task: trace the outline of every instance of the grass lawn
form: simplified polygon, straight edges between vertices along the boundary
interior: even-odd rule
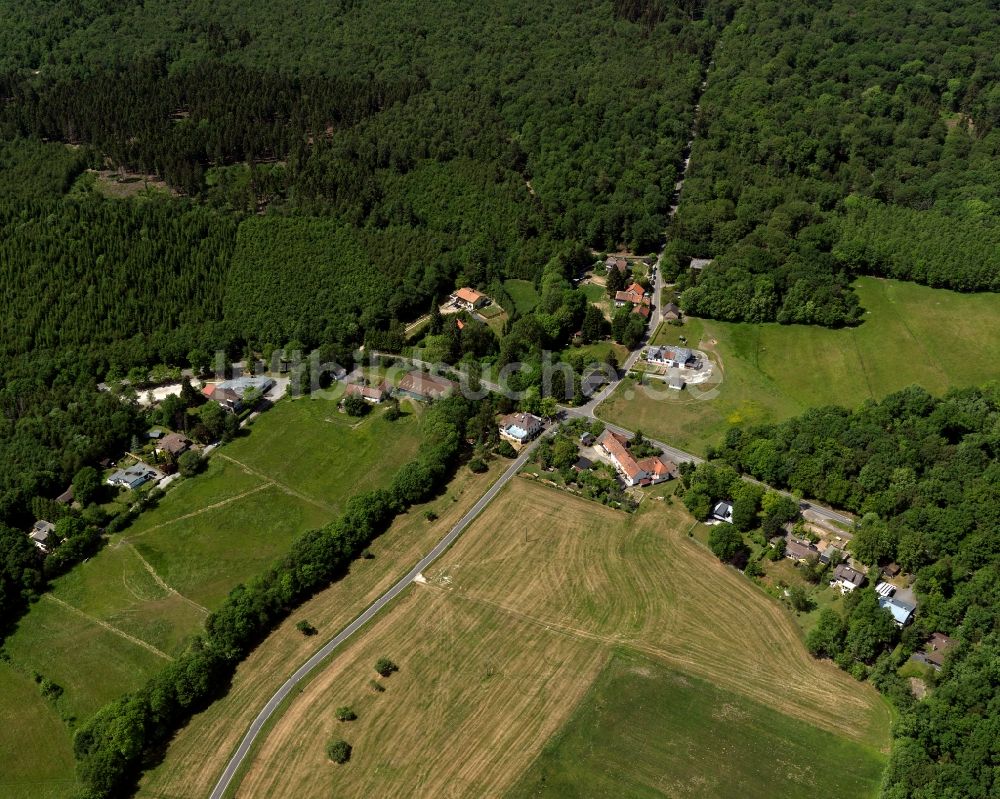
[[[885,759],[881,753],[777,712],[771,708],[668,668],[651,659],[625,651],[616,654],[564,728],[548,744],[518,785],[507,796],[511,798],[616,796],[709,799],[740,796],[749,799],[858,799],[875,796]]]
[[[549,743],[574,736],[576,708],[587,708],[603,690],[635,728],[629,735],[650,739],[634,749],[635,782],[592,792],[582,782],[579,795],[687,795],[676,787],[708,785],[700,796],[731,796],[719,780],[743,778],[748,796],[823,796],[839,787],[844,797],[867,797],[874,789],[889,741],[890,710],[873,689],[807,654],[799,630],[780,606],[686,535],[692,520],[675,500],[648,500],[629,516],[527,480],[511,482],[445,555],[384,614],[340,652],[289,703],[250,758],[235,797],[356,795],[481,797],[506,795]],[[604,684],[625,653],[648,666],[648,678],[619,700]],[[600,730],[580,748],[627,762],[626,745],[603,739],[618,730]],[[323,745],[333,736],[346,738],[354,748],[349,767],[337,768],[325,760]],[[716,773],[743,738],[765,730],[768,744],[752,742],[733,776]],[[385,693],[371,692],[372,665],[379,656],[391,657],[401,669],[384,681]],[[844,757],[861,760],[853,776],[826,775],[830,763]],[[334,720],[335,707],[352,704],[359,718],[346,726]],[[668,701],[677,703],[682,722],[662,717]],[[689,694],[656,676],[661,674],[694,687]],[[743,725],[724,735],[718,728],[732,721]],[[676,727],[664,741],[656,740],[664,725]],[[822,747],[806,760],[805,748]],[[635,793],[649,777],[649,791]],[[713,703],[693,712],[707,698]]]
[[[514,302],[517,312],[522,315],[531,311],[537,304],[539,300],[538,294],[532,281],[513,279],[504,280],[503,286]]]
[[[577,347],[570,347],[564,350],[564,354],[573,355],[584,355],[587,363],[599,362],[600,363],[605,363],[609,353],[613,352],[619,363],[623,362],[628,354],[628,350],[622,345],[612,341],[601,341],[590,344]]]
[[[63,799],[73,793],[76,786],[72,748],[63,723],[51,703],[42,697],[36,684],[4,663],[0,663],[0,763],[4,764],[0,778],[0,794],[7,799]]]
[[[768,423],[786,419],[812,407],[826,404],[855,405],[916,383],[938,394],[951,387],[973,385],[1000,378],[1000,301],[995,294],[964,294],[897,281],[862,277],[855,286],[867,315],[862,326],[838,330],[771,324],[740,324],[691,319],[682,327],[662,326],[655,343],[677,343],[677,335],[687,335],[689,345],[705,349],[721,366],[722,382],[713,393],[688,390],[660,398],[648,397],[627,380],[600,409],[600,417],[631,428],[640,427],[649,434],[696,453],[704,453],[709,446],[720,442],[729,425],[741,423]]]
[[[605,286],[596,284],[591,282],[579,285],[580,289],[591,303],[608,303],[608,296]]]
[[[412,410],[394,423],[386,422],[380,409],[360,421],[339,414],[333,402],[286,399],[256,420],[249,433],[215,451],[204,474],[182,481],[95,556],[54,581],[52,590],[33,606],[4,645],[14,667],[24,675],[37,671],[66,689],[57,706],[62,715],[83,720],[108,701],[142,684],[176,653],[238,582],[249,580],[281,556],[297,534],[330,522],[353,493],[388,483],[395,471],[415,454],[419,444],[419,415]],[[62,727],[63,744],[69,745],[68,729]],[[7,772],[7,762],[0,760],[0,771]],[[25,735],[42,734],[30,728]]]

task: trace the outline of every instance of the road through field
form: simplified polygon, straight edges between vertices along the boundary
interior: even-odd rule
[[[292,675],[270,699],[251,724],[237,749],[232,756],[211,794],[211,799],[222,799],[265,724],[297,685],[326,660],[329,655],[353,635],[410,585],[418,575],[444,553],[527,461],[535,445],[533,444],[524,449],[497,481],[433,548],[401,579],[375,601],[352,622],[312,656]]]

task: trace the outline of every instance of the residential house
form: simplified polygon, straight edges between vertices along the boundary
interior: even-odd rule
[[[510,443],[518,449],[540,434],[544,427],[543,420],[539,417],[529,413],[518,412],[505,415],[501,418],[499,426],[500,437]]]
[[[142,462],[139,462],[125,469],[118,469],[108,477],[106,481],[108,485],[126,488],[133,490],[138,488],[151,480],[160,480],[164,475],[158,470],[153,468]]]
[[[156,445],[155,449],[157,453],[166,453],[175,458],[190,448],[192,442],[181,434],[177,433],[169,433],[161,438]]]
[[[581,456],[576,463],[573,463],[572,470],[578,473],[590,470],[593,466],[593,463],[587,458]]]
[[[896,562],[891,562],[882,568],[882,572],[885,577],[893,578],[899,575],[901,570],[900,566]]]
[[[651,312],[651,307],[647,297],[643,304],[638,304],[633,307],[633,312],[643,318],[648,320]]]
[[[478,291],[469,287],[462,287],[450,296],[451,302],[456,306],[471,312],[485,305],[489,302],[489,298],[485,295]]]
[[[610,381],[605,369],[596,369],[584,376],[581,381],[581,392],[584,397],[591,397]]]
[[[841,549],[829,544],[819,552],[819,561],[825,564],[830,564],[835,558],[839,558],[841,555]]]
[[[395,390],[396,393],[421,401],[427,401],[439,399],[449,395],[459,386],[455,382],[441,377],[417,371],[412,371],[404,376]]]
[[[901,600],[894,596],[879,597],[878,603],[881,608],[889,611],[898,627],[902,627],[909,623],[915,610],[915,606]]]
[[[731,501],[721,501],[716,503],[712,510],[712,517],[717,520],[722,522],[731,523],[733,518],[733,507]]]
[[[692,258],[689,264],[689,268],[699,272],[712,264],[712,259],[698,258]]]
[[[607,429],[598,439],[598,445],[608,456],[617,472],[628,486],[656,484],[674,478],[677,472],[676,465],[660,456],[653,456],[637,461],[627,449],[628,437]]]
[[[646,356],[647,362],[667,366],[671,368],[688,368],[696,366],[698,361],[694,351],[688,348],[676,346],[647,347]]]
[[[797,562],[803,562],[819,555],[818,549],[810,542],[806,540],[796,539],[791,537],[786,541],[785,557]]]
[[[929,651],[925,654],[924,660],[937,670],[942,669],[947,652],[953,648],[957,643],[957,641],[941,633],[935,632],[931,636],[928,642],[928,647]]]
[[[672,321],[680,319],[682,311],[677,304],[671,302],[662,307],[662,318],[668,321]]]
[[[637,305],[649,305],[651,300],[644,288],[640,284],[633,282],[624,290],[616,292],[615,299],[615,307],[623,307],[628,304]]]
[[[629,269],[628,261],[626,258],[618,256],[608,256],[605,261],[605,266],[607,270],[616,269],[623,274]]]
[[[55,532],[55,525],[49,521],[43,520],[39,520],[34,523],[32,530],[27,534],[34,545],[44,554],[48,554],[56,540],[54,536]]]
[[[850,592],[859,587],[865,582],[865,575],[859,571],[844,563],[837,566],[834,572],[834,578],[831,585],[839,588],[842,593]]]
[[[56,502],[66,505],[72,504],[74,497],[74,491],[72,485],[71,485],[62,493],[56,497]]]
[[[384,380],[376,386],[353,383],[345,386],[344,396],[360,396],[362,399],[371,404],[379,404],[385,400],[389,394],[389,388]]]
[[[202,393],[208,398],[219,403],[222,407],[235,413],[241,412],[244,408],[248,395],[259,397],[263,395],[275,385],[275,381],[269,377],[242,376],[238,378],[207,385],[203,388]]]

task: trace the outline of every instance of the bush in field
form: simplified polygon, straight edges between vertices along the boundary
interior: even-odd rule
[[[306,636],[311,636],[317,634],[317,629],[307,620],[304,619],[297,622],[295,626],[297,630]]]
[[[345,741],[341,739],[331,741],[327,746],[326,752],[330,760],[336,763],[341,764],[345,763],[351,758],[352,747]]]
[[[352,721],[357,719],[357,715],[350,706],[342,706],[337,709],[335,714],[337,719],[342,722]]]
[[[375,671],[384,678],[389,676],[394,672],[398,671],[398,666],[391,660],[385,657],[381,657],[375,664]]]

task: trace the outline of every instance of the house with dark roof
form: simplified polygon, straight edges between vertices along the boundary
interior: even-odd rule
[[[218,403],[225,409],[237,413],[243,410],[247,401],[254,401],[262,396],[275,386],[275,382],[272,378],[264,376],[243,376],[233,379],[206,385],[201,392],[208,398]]]
[[[153,480],[161,480],[165,474],[142,462],[137,463],[124,469],[118,469],[107,478],[106,483],[112,486],[134,490]]]
[[[722,522],[731,523],[733,516],[733,507],[731,501],[720,501],[714,505],[711,512],[712,518]]]
[[[161,438],[157,443],[155,449],[157,453],[166,453],[175,458],[190,448],[192,442],[184,436],[178,433],[169,433]]]
[[[842,593],[847,593],[852,591],[864,584],[866,578],[864,574],[845,563],[841,563],[836,567],[831,585],[839,588]]]
[[[582,456],[571,466],[572,470],[578,473],[587,471],[593,468],[593,463],[587,458]]]
[[[646,358],[647,362],[660,365],[664,365],[671,368],[689,368],[697,365],[697,357],[692,349],[678,346],[659,346],[646,348]]]
[[[56,497],[56,502],[67,505],[72,503],[74,499],[74,491],[71,484],[66,490]]]
[[[681,310],[677,304],[671,302],[663,306],[662,311],[662,318],[668,321],[672,321],[680,319],[681,315]]]
[[[607,270],[615,269],[624,274],[629,268],[628,260],[624,257],[609,255],[604,262]]]
[[[445,378],[415,370],[404,375],[394,392],[419,401],[429,401],[443,398],[451,394],[458,388],[458,384]]]
[[[56,542],[55,533],[55,525],[49,521],[43,520],[37,520],[28,535],[33,544],[44,554],[48,554]]]
[[[928,650],[924,656],[924,660],[938,671],[943,667],[946,654],[950,650],[957,644],[957,641],[939,632],[935,632],[931,636],[927,643]]]
[[[804,562],[814,557],[818,558],[819,554],[818,550],[810,541],[789,537],[786,543],[785,552],[785,557],[797,562]]]
[[[509,442],[515,449],[519,449],[542,432],[544,426],[543,419],[530,413],[518,412],[508,414],[502,417],[499,424],[499,433],[501,438]]]

